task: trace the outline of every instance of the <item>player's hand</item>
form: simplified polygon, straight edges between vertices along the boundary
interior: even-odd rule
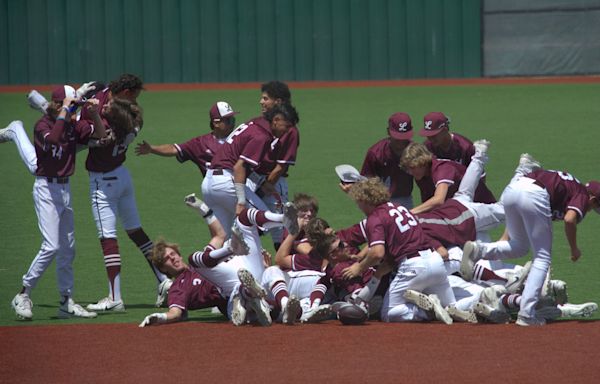
[[[581,256],[581,251],[577,248],[575,248],[571,250],[571,260],[574,262],[578,261],[578,260]]]
[[[95,82],[93,81],[91,82],[85,83],[80,86],[76,91],[76,93],[79,99],[80,99],[86,94],[90,91],[92,91],[96,89]]]
[[[272,256],[267,250],[263,248],[261,251],[262,256],[263,260],[263,264],[265,267],[266,268],[270,267],[272,264]]]
[[[351,183],[346,183],[340,182],[339,185],[340,189],[345,193],[348,193],[351,188],[353,184]]]
[[[138,143],[135,149],[136,156],[137,155],[145,155],[151,153],[151,145],[147,142],[145,140],[140,143]]]
[[[92,115],[98,115],[99,113],[100,103],[99,105],[99,100],[93,98],[86,100],[86,101],[84,105],[85,110]]]
[[[300,229],[303,230],[307,224],[310,220],[309,218],[303,217],[298,217],[297,221]]]
[[[146,316],[144,320],[139,324],[139,327],[144,327],[149,325],[160,324],[166,323],[167,319],[167,314],[165,313],[153,313],[153,314]]]
[[[342,271],[342,275],[344,279],[349,280],[354,278],[360,276],[362,272],[361,270],[360,263],[355,263],[351,266],[346,268]]]

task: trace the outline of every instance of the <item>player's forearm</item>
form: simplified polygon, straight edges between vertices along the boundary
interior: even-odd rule
[[[170,307],[168,312],[165,314],[167,315],[166,320],[168,322],[175,322],[181,320],[182,318],[183,311],[179,308],[175,307]]]
[[[280,164],[276,164],[274,168],[269,174],[267,177],[266,181],[275,184],[278,180],[287,170],[288,166]]]
[[[441,205],[444,201],[434,196],[426,201],[410,210],[411,214],[418,214],[426,212],[428,212]]]
[[[573,222],[567,221],[565,221],[564,225],[565,233],[567,240],[572,251],[578,249],[577,244],[577,224]]]
[[[279,267],[287,269],[291,269],[290,257],[289,257],[292,252],[293,243],[296,239],[296,235],[288,235],[281,244],[276,254],[275,258],[275,262]]]
[[[97,138],[103,138],[107,136],[106,128],[99,114],[97,113],[91,113],[92,120],[94,128],[94,132],[92,136],[92,137]]]
[[[153,154],[161,156],[168,157],[176,156],[177,154],[177,150],[175,146],[171,144],[163,144],[161,145],[150,145],[150,152]]]

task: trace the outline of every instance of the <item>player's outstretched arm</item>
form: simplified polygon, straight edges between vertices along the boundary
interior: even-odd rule
[[[441,205],[445,202],[449,186],[449,183],[439,183],[436,187],[434,195],[429,199],[409,211],[413,214],[417,214],[431,211],[433,209]]]
[[[136,145],[135,151],[136,155],[155,154],[161,156],[168,157],[177,156],[177,151],[176,147],[172,144],[151,145],[151,144],[144,140]]]
[[[176,307],[171,307],[168,312],[164,313],[154,313],[147,316],[144,319],[139,325],[139,327],[143,327],[151,325],[158,325],[181,320],[183,312],[180,308]]]
[[[577,245],[577,224],[579,217],[575,210],[569,209],[565,215],[564,220],[565,234],[569,244],[571,252],[571,260],[575,262],[581,257],[581,252]]]

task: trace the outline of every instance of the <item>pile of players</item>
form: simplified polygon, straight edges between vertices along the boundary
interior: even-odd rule
[[[542,325],[559,317],[588,316],[598,309],[596,303],[568,304],[565,282],[549,278],[553,219],[563,219],[573,261],[579,259],[575,227],[591,208],[600,212],[600,183],[592,181],[584,185],[568,173],[544,170],[529,154],[522,155],[514,175],[498,203],[484,183],[489,141],[473,142],[449,130],[450,120],[440,111],[427,114],[419,134],[427,138],[425,144],[413,142],[412,120],[406,113],[395,113],[388,119],[388,136],[369,148],[361,172],[346,164],[336,168],[343,189],[367,218],[348,228],[335,231],[318,214],[316,198],[300,194],[287,203],[287,169],[294,164],[299,141],[298,118],[287,84],[275,81],[264,84],[261,90],[261,115],[235,127],[235,110],[225,101],[216,102],[209,111],[211,131],[181,144],[152,145],[145,141],[137,144],[136,153],[176,157],[181,163],[191,159],[201,171],[203,201],[190,194],[184,202],[204,218],[213,236],[207,245],[184,261],[177,245],[162,240],[152,243],[139,224],[129,173],[123,166],[125,152],[142,126],[141,112],[135,101],[142,87],[138,77],[126,74],[98,93],[98,84],[86,84],[77,91],[67,86],[56,88],[46,109],[40,94],[29,101],[46,114],[34,127],[35,151],[18,121],[0,131],[0,141],[14,140],[22,157],[36,177],[33,197],[45,242],[23,280],[23,288],[12,303],[18,318],[32,319],[31,289],[51,260],[58,254],[61,317],[93,317],[97,311],[121,311],[125,309],[120,293],[120,260],[115,229],[118,216],[130,237],[149,260],[159,283],[158,307],[163,304],[167,289],[169,310],[148,315],[139,326],[183,320],[189,310],[216,307],[236,325],[256,322],[264,326],[273,323],[319,322],[337,315],[342,320],[377,318],[386,322],[438,320],[450,325],[453,321],[507,323],[516,311],[518,326]],[[68,183],[77,149],[76,143],[89,146],[86,168],[90,171],[90,193],[109,280],[109,296],[84,309],[72,300],[73,215],[68,198]],[[274,261],[261,247],[260,234],[271,233],[277,251]],[[533,259],[523,267],[504,263],[499,260],[524,256],[532,247]],[[487,231],[506,223],[506,231],[499,241],[491,242]],[[413,183],[420,189],[421,204],[414,206],[412,200]],[[129,103],[117,109],[126,99]]]

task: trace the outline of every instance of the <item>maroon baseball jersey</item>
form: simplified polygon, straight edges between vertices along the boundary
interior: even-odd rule
[[[196,164],[200,170],[203,176],[206,175],[206,169],[209,167],[213,157],[224,141],[224,139],[218,139],[211,133],[199,136],[181,144],[173,144],[177,150],[176,158],[180,163],[190,160]]]
[[[34,128],[34,143],[37,159],[37,166],[36,175],[50,177],[64,177],[71,176],[75,170],[75,162],[76,148],[77,144],[86,144],[93,132],[93,128],[90,124],[81,121],[76,123],[64,120],[53,120],[47,116],[43,116],[36,124]]]
[[[300,229],[300,231],[298,235],[292,245],[292,250],[293,252],[297,252],[297,246],[300,244],[304,243],[308,243],[308,239],[303,229]],[[283,234],[282,238],[284,239],[288,236],[289,232],[287,230],[284,226],[283,230]]]
[[[257,167],[263,160],[273,139],[268,126],[264,126],[261,121],[253,122],[252,121],[240,125],[228,136],[223,144],[215,154],[209,168],[214,169],[232,169],[238,160],[241,159],[252,168]]]
[[[385,185],[389,188],[392,198],[411,196],[413,187],[413,177],[399,167],[400,158],[392,150],[390,146],[390,140],[387,138],[381,140],[368,149],[361,171],[361,174],[367,177],[379,177]]]
[[[118,142],[110,133],[111,129],[107,121],[102,119],[109,134],[109,139],[98,141],[93,146],[90,141],[88,155],[86,161],[86,169],[91,172],[109,172],[121,166],[126,161],[126,151],[137,135],[138,131],[137,129]]]
[[[99,111],[102,111],[102,107],[106,104],[109,98],[110,91],[108,87],[96,93],[93,97],[99,101]],[[92,120],[92,119],[89,113],[84,109],[81,110],[80,120]]]
[[[322,270],[323,258],[313,249],[307,254],[297,253],[292,255],[292,271],[302,271],[306,270],[317,271],[321,272]]]
[[[369,281],[373,275],[375,270],[372,268],[367,269],[362,275],[349,280],[344,278],[342,274],[343,270],[353,265],[356,261],[351,260],[347,260],[336,264],[330,271],[330,278],[337,291],[344,291],[347,293],[351,293],[358,289],[363,288]]]
[[[473,215],[469,209],[458,201],[454,199],[449,199],[442,205],[429,212],[418,214],[417,217],[425,234],[429,237],[438,241],[447,248],[453,245],[461,246],[468,241],[474,241],[476,237],[475,221]]]
[[[470,165],[471,158],[475,153],[475,149],[472,142],[465,137],[456,133],[451,133],[452,138],[450,147],[446,152],[438,148],[434,148],[430,141],[425,142],[426,147],[439,159],[446,159],[454,161],[466,166]]]
[[[406,258],[417,256],[419,251],[432,248],[432,242],[425,234],[416,218],[405,207],[388,202],[380,205],[368,216],[365,230],[369,242],[369,246],[383,245],[386,251],[386,255],[392,257],[396,264],[400,264]]]
[[[188,268],[175,279],[168,293],[168,301],[169,307],[176,307],[185,311],[212,307],[217,306],[222,312],[226,313],[227,304],[227,300],[223,298],[215,285],[204,279],[196,272]]]
[[[525,176],[537,181],[543,185],[548,192],[550,199],[550,205],[552,212],[552,220],[562,220],[568,209],[571,209],[577,212],[580,220],[586,215],[586,205],[588,204],[589,196],[585,187],[577,178],[566,172],[550,170],[539,170]]]
[[[432,197],[438,184],[443,183],[449,184],[446,200],[452,198],[456,192],[466,171],[466,166],[450,160],[433,158],[431,166],[431,174],[416,182],[420,189],[422,201],[426,201]],[[480,179],[474,195],[474,201],[477,202],[489,204],[497,202],[494,195],[487,187],[483,180]]]
[[[260,174],[267,175],[272,171],[276,164],[287,165],[295,165],[297,150],[299,143],[299,132],[296,126],[292,126],[282,137],[273,139],[267,152],[260,165],[254,170]],[[287,172],[282,175],[282,177],[287,177]]]

